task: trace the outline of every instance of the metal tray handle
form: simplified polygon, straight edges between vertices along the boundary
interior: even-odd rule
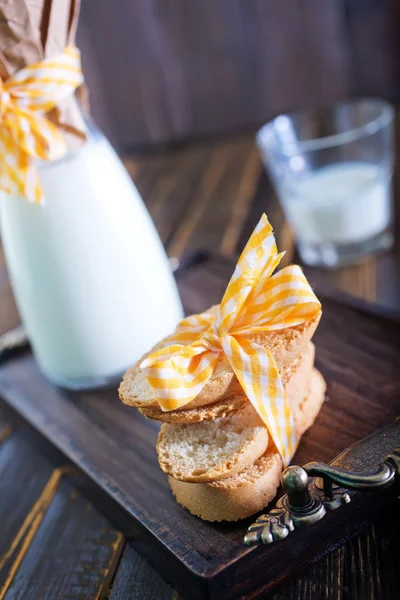
[[[312,524],[323,518],[328,510],[334,510],[351,501],[351,496],[350,492],[357,493],[384,489],[393,484],[396,479],[400,479],[400,449],[396,449],[384,459],[375,471],[366,473],[349,471],[321,463],[313,462],[307,464],[303,467],[297,466],[290,466],[282,473],[282,484],[286,492],[284,496],[278,500],[276,507],[266,514],[261,516],[249,528],[244,540],[246,545],[260,544],[268,544],[288,536],[295,528]],[[322,486],[315,478],[322,478]]]

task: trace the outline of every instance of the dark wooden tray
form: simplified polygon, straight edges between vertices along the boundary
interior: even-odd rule
[[[101,392],[70,393],[53,387],[40,373],[30,353],[26,352],[0,367],[0,394],[5,401],[80,469],[94,484],[98,499],[106,497],[110,500],[110,518],[116,519],[135,545],[163,575],[189,598],[217,598],[221,600],[253,592],[252,597],[262,594],[273,585],[342,541],[372,519],[375,514],[370,505],[355,502],[327,519],[330,535],[322,540],[314,527],[307,536],[293,535],[278,544],[261,548],[245,548],[242,537],[251,520],[233,524],[212,525],[192,516],[175,503],[169,489],[166,476],[159,470],[155,449],[157,426],[120,402],[115,389]],[[380,427],[388,424],[400,413],[400,327],[391,321],[366,314],[329,297],[322,297],[324,316],[315,338],[317,349],[317,365],[328,381],[328,398],[313,428],[304,435],[295,459],[300,465],[310,460],[329,461],[345,448]],[[220,299],[233,268],[231,262],[215,258],[180,273],[178,280],[187,313],[201,311]]]

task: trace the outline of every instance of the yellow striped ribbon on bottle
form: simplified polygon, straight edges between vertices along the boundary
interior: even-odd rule
[[[4,81],[0,78],[0,189],[14,196],[21,196],[36,204],[42,202],[43,196],[34,162],[35,159],[52,160],[59,158],[65,153],[66,147],[62,136],[57,127],[44,115],[72,94],[83,82],[79,50],[74,46],[67,46],[60,55],[23,68],[11,77]]]
[[[321,306],[299,266],[291,265],[272,275],[284,253],[278,254],[272,228],[264,214],[241,255],[221,302],[216,311],[212,310],[185,318],[178,326],[176,332],[169,340],[170,345],[153,353],[141,363],[141,368],[154,392],[162,410],[167,411],[183,407],[197,396],[212,375],[220,355],[224,353],[248,398],[264,422],[285,464],[290,462],[298,443],[293,417],[274,358],[268,350],[254,341],[254,337],[266,331],[277,330],[299,325],[316,316]]]

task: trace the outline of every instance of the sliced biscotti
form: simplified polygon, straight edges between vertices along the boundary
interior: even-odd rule
[[[248,406],[229,417],[212,421],[194,424],[163,424],[158,437],[157,450],[160,466],[164,472],[179,480],[191,482],[208,482],[229,477],[239,472],[254,463],[256,459],[263,455],[267,449],[269,437],[267,430],[252,406]]]
[[[244,470],[231,477],[208,483],[190,483],[176,480],[171,477],[168,478],[171,489],[178,503],[195,515],[209,521],[235,521],[246,518],[260,511],[273,500],[280,482],[280,478],[283,466],[280,456],[271,440],[268,448],[265,454]],[[326,385],[322,376],[317,370],[313,369],[310,387],[307,395],[302,402],[298,403],[294,414],[299,436],[314,423],[324,401]]]
[[[169,423],[192,423],[211,420],[227,416],[236,412],[248,404],[247,396],[243,392],[239,395],[219,401],[215,403],[201,407],[188,409],[185,407],[178,410],[163,412],[160,407],[153,407],[138,409],[147,418]],[[287,396],[292,404],[298,404],[302,402],[309,387],[310,381],[315,355],[315,348],[312,342],[309,342],[302,354],[296,358],[294,362],[286,368],[281,377],[285,390]]]
[[[189,510],[193,514],[207,521],[235,521],[251,516],[262,509],[273,500],[279,487],[282,468],[282,460],[275,447],[271,446],[266,454],[259,458],[247,469],[232,477],[211,483],[189,483],[168,478],[171,489],[178,503]]]
[[[271,351],[279,370],[284,371],[304,350],[317,328],[321,315],[321,310],[314,318],[300,325],[276,331],[264,332],[250,338]],[[243,391],[225,356],[221,353],[220,358],[210,379],[201,391],[191,403],[184,407],[188,409],[205,406],[226,399],[240,395]],[[119,397],[125,404],[139,408],[159,407],[152,389],[149,385],[146,378],[140,369],[140,365],[145,356],[126,372],[119,389]],[[165,339],[152,349],[149,354],[169,344],[169,339]]]

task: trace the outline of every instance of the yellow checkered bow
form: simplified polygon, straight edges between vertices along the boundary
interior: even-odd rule
[[[51,160],[59,158],[64,154],[66,149],[64,140],[57,128],[44,114],[53,108],[70,95],[83,83],[79,50],[74,46],[67,46],[59,56],[45,60],[22,69],[4,82],[0,77],[0,189],[14,196],[22,196],[32,202],[41,203],[43,197],[36,169],[33,163],[34,159]]]
[[[208,311],[201,314],[191,316],[181,321],[170,341],[170,345],[152,354],[141,363],[141,367],[163,411],[174,410],[187,404],[197,396],[211,376],[221,353],[225,354],[245,393],[265,424],[285,464],[289,463],[297,447],[296,431],[293,418],[273,356],[269,351],[250,339],[259,333],[298,325],[314,317],[320,309],[320,304],[299,266],[291,265],[272,275],[284,253],[278,254],[272,230],[267,218],[263,215],[247,244],[240,258],[220,304],[216,315]],[[184,346],[181,342],[190,343]]]

